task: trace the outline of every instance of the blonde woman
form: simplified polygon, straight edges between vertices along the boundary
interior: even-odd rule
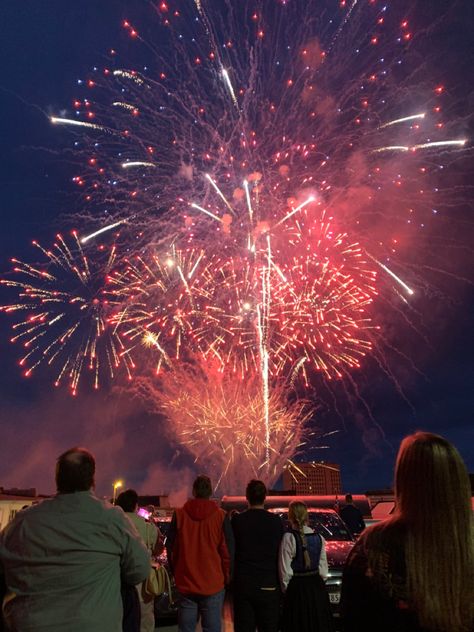
[[[341,604],[346,632],[470,632],[474,629],[474,561],[471,492],[468,474],[459,453],[446,439],[430,433],[418,432],[402,440],[396,463],[395,477],[396,511],[394,516],[364,532],[349,556],[344,573]]]
[[[289,520],[291,528],[283,537],[280,548],[279,563],[280,578],[282,590],[285,594],[281,628],[282,632],[328,632],[333,630],[333,622],[327,593],[324,582],[328,573],[325,540],[308,526],[308,514],[306,504],[295,501],[289,504]]]

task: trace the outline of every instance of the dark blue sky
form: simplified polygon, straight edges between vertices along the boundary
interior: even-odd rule
[[[0,272],[9,270],[9,257],[30,258],[32,237],[49,242],[61,224],[60,215],[72,207],[75,195],[69,182],[75,166],[64,161],[65,135],[52,130],[46,116],[69,106],[75,95],[74,81],[101,60],[106,49],[119,46],[124,53],[129,45],[120,27],[121,20],[131,14],[124,9],[140,3],[113,0],[83,0],[79,4],[55,0],[5,0],[0,7],[2,73],[0,77],[0,136],[2,145],[0,179],[3,229],[0,233]],[[145,414],[136,402],[116,393],[87,393],[74,400],[64,391],[53,391],[47,376],[37,374],[31,382],[23,379],[17,366],[17,350],[7,342],[10,336],[8,319],[0,316],[0,352],[3,360],[0,381],[0,417],[2,444],[0,451],[0,485],[38,486],[41,492],[50,491],[54,457],[72,444],[83,443],[98,454],[99,490],[107,490],[116,475],[147,492],[179,490],[188,485],[194,470],[192,461],[169,444],[161,422]],[[359,404],[343,406],[344,424],[330,407],[321,410],[315,423],[323,429],[341,431],[319,442],[330,446],[329,450],[308,449],[308,456],[341,463],[344,489],[355,491],[390,485],[394,458],[399,441],[407,433],[420,428],[440,433],[454,442],[464,456],[470,470],[474,470],[472,331],[474,298],[471,284],[458,284],[455,294],[440,311],[442,316],[429,345],[410,350],[421,374],[404,375],[403,384],[409,403],[399,396],[394,385],[378,376],[376,367],[369,365],[364,395],[380,430]],[[453,47],[457,46],[466,66],[473,67],[472,28],[456,38],[453,26]],[[472,268],[463,275],[472,279]],[[466,10],[465,16],[472,21],[472,13]],[[462,10],[468,3],[459,3]]]

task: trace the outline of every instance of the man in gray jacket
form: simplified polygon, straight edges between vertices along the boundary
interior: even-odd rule
[[[91,453],[81,448],[73,448],[61,455],[57,462],[56,473],[57,495],[18,513],[0,535],[0,571],[4,574],[8,593],[4,601],[4,615],[10,630],[26,632],[122,632],[121,581],[135,586],[149,575],[150,557],[136,530],[121,509],[97,498],[94,493],[95,460]]]

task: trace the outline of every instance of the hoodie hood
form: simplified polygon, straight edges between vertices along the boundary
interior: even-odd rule
[[[202,521],[207,519],[214,514],[219,510],[215,502],[205,499],[193,499],[186,502],[183,508],[184,512],[194,521]]]

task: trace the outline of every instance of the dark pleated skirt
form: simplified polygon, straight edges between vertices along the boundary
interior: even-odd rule
[[[292,577],[287,589],[284,600],[281,631],[286,632],[334,632],[334,625],[329,600],[325,585],[320,575],[310,575],[312,576]]]

